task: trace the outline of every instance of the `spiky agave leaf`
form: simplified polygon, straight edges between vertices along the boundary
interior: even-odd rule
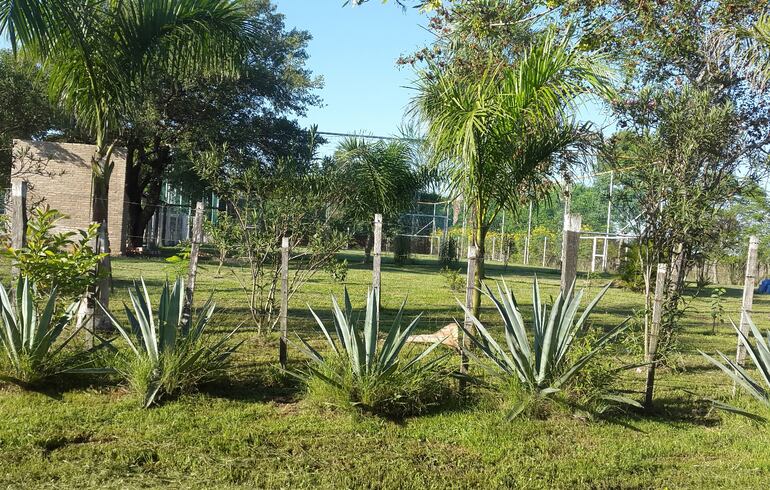
[[[350,390],[350,396],[354,398],[360,395],[358,391],[384,385],[404,374],[418,376],[434,372],[445,356],[439,356],[427,362],[422,362],[444,341],[441,339],[405,362],[400,357],[408,337],[415,330],[420,314],[403,329],[401,325],[405,301],[396,313],[394,322],[383,341],[379,341],[379,301],[376,290],[370,290],[367,295],[367,304],[363,323],[359,328],[352,320],[352,312],[348,293],[345,289],[345,311],[341,308],[334,297],[332,297],[332,312],[335,328],[334,337],[311,307],[311,312],[323,334],[335,355],[330,356],[322,355],[300,336],[300,348],[307,356],[309,361],[304,372],[289,372],[309,384],[314,379],[341,391]]]
[[[531,329],[534,342],[530,345],[529,334],[513,294],[503,280],[497,286],[499,299],[488,286],[485,293],[491,299],[503,321],[504,347],[500,344],[486,327],[461,303],[462,307],[473,323],[476,333],[462,326],[464,332],[485,357],[505,375],[514,377],[531,393],[538,396],[547,396],[559,391],[592,359],[612,340],[628,327],[628,319],[615,327],[593,343],[591,350],[580,358],[568,364],[569,354],[578,333],[582,330],[589,315],[609,288],[609,284],[588,304],[579,319],[575,320],[583,294],[582,290],[573,295],[571,290],[565,295],[559,293],[550,311],[542,304],[539,284],[535,276],[532,290],[534,315]],[[519,407],[513,411],[518,414],[523,408]],[[615,396],[614,401],[621,400]]]
[[[721,352],[716,351],[722,362],[699,350],[706,360],[718,367],[737,385],[759,402],[766,408],[770,408],[770,349],[766,340],[749,315],[745,315],[750,329],[750,334],[756,340],[753,345],[749,337],[744,333],[731,321],[732,326],[736,332],[741,343],[752,360],[761,377],[762,383],[755,380],[745,368]],[[711,400],[715,408],[717,408],[753,418],[757,418],[759,416],[721,402]]]
[[[153,312],[148,290],[143,279],[135,283],[129,294],[133,308],[124,305],[131,328],[121,325],[110,312],[100,305],[128,345],[138,363],[147,360],[150,364],[151,377],[146,384],[146,390],[143,394],[143,406],[154,405],[169,390],[169,386],[181,386],[194,385],[197,380],[224,367],[230,356],[243,342],[230,346],[228,343],[241,326],[208,345],[203,342],[203,333],[215,309],[214,297],[209,297],[195,319],[193,314],[186,322],[181,319],[184,307],[184,282],[178,277],[173,286],[166,280],[161,293],[157,313]],[[165,373],[166,365],[170,371]]]
[[[78,305],[77,301],[69,304],[61,314],[55,316],[58,297],[56,287],[49,294],[42,311],[38,310],[35,299],[35,285],[25,277],[21,277],[17,280],[15,301],[10,298],[5,288],[0,283],[0,344],[17,376],[5,376],[4,378],[24,386],[28,384],[18,376],[27,380],[38,379],[66,370],[71,372],[77,358],[103,346],[100,344],[90,349],[68,356],[66,360],[56,359],[62,351],[79,332],[80,328],[76,329],[65,339],[57,343],[66,326],[70,324]]]

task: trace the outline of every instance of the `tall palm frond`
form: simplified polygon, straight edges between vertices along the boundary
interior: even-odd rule
[[[740,28],[721,31],[714,34],[710,40],[710,53],[715,63],[721,63],[726,62],[736,75],[745,77],[747,81],[760,90],[764,90],[770,82],[770,14],[761,15],[754,25],[748,28]]]
[[[0,33],[8,33],[15,48],[19,43],[24,52],[33,59],[43,62],[50,74],[49,93],[55,101],[74,113],[82,126],[93,132],[98,145],[102,145],[107,134],[118,122],[120,117],[137,105],[135,99],[146,82],[164,77],[179,79],[196,74],[233,76],[247,53],[254,27],[249,20],[244,2],[235,0],[130,0],[118,2],[99,0],[80,0],[20,1],[0,0]]]
[[[520,167],[514,172],[526,176],[528,171],[574,142],[579,133],[570,123],[572,113],[584,96],[593,93],[608,96],[612,93],[610,72],[602,55],[589,56],[571,46],[568,37],[559,38],[553,33],[547,33],[509,67],[492,61],[479,78],[471,78],[450,69],[441,71],[434,67],[421,74],[417,84],[419,94],[413,101],[411,111],[426,125],[426,135],[437,163],[446,164],[454,187],[459,188],[468,196],[488,199],[488,193],[499,187],[498,175],[511,173],[511,166]],[[542,151],[534,151],[532,144],[537,141],[548,142]],[[548,133],[558,132],[563,137],[555,138]],[[535,162],[525,157],[535,157]]]
[[[351,204],[360,214],[370,216],[371,212],[389,214],[396,213],[408,207],[421,183],[418,175],[412,165],[412,155],[409,146],[402,142],[380,142],[370,143],[359,137],[351,137],[343,140],[339,145],[334,155],[337,166],[336,170],[346,184],[357,188],[348,193],[348,197],[358,201]]]

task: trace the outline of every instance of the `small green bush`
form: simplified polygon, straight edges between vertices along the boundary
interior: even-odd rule
[[[318,406],[328,406],[358,410],[387,417],[400,418],[424,413],[437,406],[447,399],[451,391],[447,372],[442,369],[417,369],[405,371],[395,371],[387,376],[365,375],[357,378],[347,365],[347,359],[343,356],[333,354],[326,357],[325,362],[317,367],[318,373],[306,379],[306,399],[311,403]],[[334,383],[329,383],[333,379],[338,381]]]
[[[28,224],[26,248],[18,249],[8,248],[6,253],[16,264],[21,274],[36,285],[36,292],[43,296],[49,295],[55,287],[61,300],[71,300],[84,294],[98,279],[96,272],[97,265],[106,255],[94,252],[91,243],[96,238],[98,231],[98,224],[93,224],[86,229],[75,232],[54,233],[54,227],[67,216],[47,207],[34,210]]]
[[[446,284],[449,289],[454,292],[459,292],[463,291],[466,286],[466,278],[461,272],[461,270],[456,270],[445,267],[439,272],[445,278]]]
[[[343,283],[346,281],[349,270],[349,265],[347,259],[339,260],[334,259],[329,261],[324,267],[324,268],[329,274],[333,281],[339,283]]]

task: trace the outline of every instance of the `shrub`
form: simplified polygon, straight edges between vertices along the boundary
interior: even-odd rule
[[[62,314],[55,315],[58,293],[55,287],[49,295],[41,312],[35,302],[35,285],[25,277],[20,277],[16,289],[16,301],[11,300],[5,288],[0,284],[0,314],[2,326],[0,330],[0,345],[5,355],[6,373],[0,379],[24,386],[37,383],[54,374],[70,370],[85,363],[85,356],[95,349],[72,353],[64,350],[74,338],[80,329],[73,330],[62,342],[57,343],[65,328],[71,321],[78,304],[74,302],[67,306]]]
[[[766,409],[770,409],[770,347],[768,343],[770,338],[770,331],[767,332],[768,339],[764,338],[761,332],[747,314],[747,320],[750,330],[750,335],[754,337],[755,345],[752,345],[749,335],[744,334],[732,321],[731,323],[747,353],[755,365],[761,381],[757,382],[748,372],[745,368],[733,361],[728,356],[717,350],[718,355],[724,362],[718,360],[701,351],[699,351],[707,360],[719,368],[738,386],[753,397]],[[711,399],[715,407],[724,410],[753,418],[763,418],[738,408]]]
[[[447,235],[441,242],[439,252],[439,261],[442,266],[448,268],[456,267],[459,262],[458,242],[456,238]]]
[[[710,297],[711,298],[710,305],[710,313],[712,320],[712,335],[716,335],[716,330],[717,324],[721,324],[724,323],[724,296],[727,291],[723,288],[714,288]]]
[[[208,243],[212,245],[217,249],[218,257],[217,276],[221,276],[221,270],[227,257],[237,246],[241,242],[240,228],[236,220],[226,212],[218,212],[216,223],[208,220],[204,222],[204,228]]]
[[[593,309],[609,288],[609,283],[585,309],[580,317],[574,321],[583,295],[582,290],[567,299],[560,293],[550,311],[542,304],[538,281],[536,277],[533,286],[533,318],[532,333],[528,332],[516,301],[507,285],[498,285],[499,300],[487,286],[487,294],[495,305],[503,321],[506,348],[501,347],[485,326],[466,309],[472,319],[477,331],[475,335],[462,327],[472,342],[492,365],[480,364],[486,367],[506,385],[514,385],[526,396],[510,410],[509,418],[514,418],[529,408],[530,403],[560,394],[568,400],[578,393],[574,391],[579,376],[607,344],[618,336],[627,326],[627,320],[583,347],[584,352],[577,357],[575,347],[578,336],[586,330],[586,322]],[[605,389],[600,389],[591,395],[591,399],[640,406],[637,402]],[[466,349],[468,357],[478,360],[478,356]],[[530,334],[534,340],[530,344]]]
[[[207,341],[203,335],[216,306],[209,298],[196,320],[183,318],[184,302],[184,285],[182,279],[178,277],[172,289],[166,281],[162,291],[156,317],[154,317],[147,289],[142,279],[141,287],[135,283],[133,290],[128,290],[134,310],[124,307],[130,327],[122,326],[112,314],[103,309],[128,345],[130,350],[129,355],[120,357],[116,368],[124,377],[136,393],[141,394],[144,408],[152,406],[165,396],[173,396],[191,391],[202,382],[213,379],[227,367],[232,354],[240,344],[232,345],[227,344],[238,329],[213,341]]]
[[[393,249],[394,263],[397,265],[403,265],[408,264],[411,258],[411,237],[402,235],[396,235],[393,239]]]
[[[456,270],[445,267],[439,272],[445,279],[447,286],[451,291],[456,292],[462,292],[466,285],[466,279],[464,275],[462,275],[460,270]]]
[[[327,271],[334,282],[341,283],[345,282],[349,269],[349,265],[347,259],[340,260],[331,260],[323,267]]]
[[[34,211],[28,224],[27,237],[27,247],[20,249],[7,248],[7,253],[16,264],[21,274],[34,283],[39,294],[48,296],[55,287],[60,297],[68,300],[81,296],[87,289],[95,284],[98,278],[96,273],[97,265],[106,255],[94,252],[90,242],[96,239],[99,224],[93,224],[86,229],[75,232],[66,232],[54,233],[53,228],[66,216],[58,211],[46,207]]]
[[[624,260],[620,262],[620,280],[624,286],[633,291],[643,291],[645,286],[642,258],[647,252],[646,248],[637,242],[630,244]]]
[[[301,348],[309,358],[306,371],[294,374],[306,383],[308,399],[337,406],[350,407],[385,416],[399,417],[421,413],[440,402],[448,388],[442,362],[446,355],[426,359],[441,342],[435,343],[409,360],[402,359],[401,353],[419,318],[415,318],[406,328],[402,328],[401,320],[405,303],[400,307],[394,322],[382,343],[378,342],[379,330],[379,298],[375,290],[368,293],[365,317],[362,328],[356,327],[353,321],[353,313],[348,293],[345,289],[345,310],[341,308],[333,297],[334,333],[329,331],[315,313],[311,310],[332,352],[323,355],[300,337]]]

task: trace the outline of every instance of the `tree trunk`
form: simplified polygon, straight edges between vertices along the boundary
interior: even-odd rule
[[[129,203],[128,208],[128,223],[129,245],[134,248],[143,246],[146,228],[159,206],[161,199],[163,176],[171,160],[170,151],[156,138],[152,153],[155,157],[149,160],[138,142],[129,143],[126,167],[126,191]],[[142,175],[142,168],[147,168],[146,174]]]
[[[473,303],[473,307],[472,311],[475,317],[479,319],[481,300],[481,292],[482,282],[485,277],[485,248],[484,244],[487,236],[488,228],[481,223],[482,220],[474,220],[473,243],[477,248],[477,253],[476,272],[474,280]]]
[[[106,149],[99,143],[91,161],[92,175],[92,192],[91,221],[100,225],[98,238],[95,247],[97,252],[107,252],[97,267],[98,282],[89,295],[89,309],[93,319],[92,323],[94,329],[104,329],[109,327],[109,322],[103,313],[101,309],[97,308],[95,302],[99,302],[104,308],[108,308],[111,276],[110,247],[108,229],[108,214],[109,182],[113,167],[111,160],[113,145]]]
[[[367,235],[364,250],[365,254],[364,259],[364,263],[367,264],[371,262],[371,253],[373,246],[374,239],[374,235],[371,231],[367,233]]]

